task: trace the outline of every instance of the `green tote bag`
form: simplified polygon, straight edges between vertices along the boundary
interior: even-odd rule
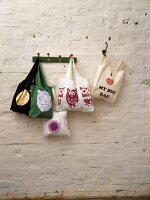
[[[31,102],[30,107],[29,116],[33,118],[47,118],[51,119],[53,116],[52,101],[53,103],[53,94],[52,87],[49,87],[46,82],[45,77],[43,73],[41,65],[39,63],[38,70],[38,71],[36,75],[35,83],[36,84],[31,86]]]

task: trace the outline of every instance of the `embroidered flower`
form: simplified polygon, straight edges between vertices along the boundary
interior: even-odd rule
[[[37,105],[40,111],[43,112],[49,111],[52,106],[51,97],[48,92],[44,90],[45,91],[38,90],[37,99]]]
[[[60,129],[60,122],[56,120],[51,120],[48,124],[48,128],[50,132],[54,133],[58,133]]]

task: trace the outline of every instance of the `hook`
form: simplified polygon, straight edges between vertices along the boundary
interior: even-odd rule
[[[109,43],[105,42],[106,47],[103,51],[102,49],[102,53],[105,57],[106,56],[108,45],[108,44]]]
[[[51,60],[50,56],[49,58],[50,53],[47,53],[48,58],[47,59],[49,63]]]
[[[108,44],[109,43],[105,42],[106,46],[106,51],[108,47]]]
[[[60,62],[62,62],[62,58],[60,54],[58,60]]]
[[[73,59],[73,54],[70,54],[69,58],[70,56],[70,61],[72,57]]]
[[[72,58],[73,56],[73,54],[70,54],[69,57]]]

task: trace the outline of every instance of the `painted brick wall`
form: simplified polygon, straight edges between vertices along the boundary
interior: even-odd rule
[[[63,196],[68,197],[89,196],[121,196],[150,195],[150,85],[149,83],[150,69],[149,65],[150,61],[150,22],[149,18],[150,12],[150,0],[144,0],[56,0],[0,0],[0,7],[0,88],[0,198],[18,197]],[[113,104],[108,104],[102,101],[94,101],[96,111],[90,115],[87,113],[69,113],[68,118],[71,135],[71,139],[55,138],[45,139],[43,137],[40,119],[30,119],[25,116],[11,112],[9,109],[12,97],[19,82],[23,80],[32,66],[31,57],[38,52],[45,56],[49,52],[53,55],[68,55],[72,52],[78,59],[78,68],[81,74],[88,78],[91,85],[96,70],[99,64],[101,57],[101,50],[105,47],[103,43],[111,37],[109,44],[109,54],[111,63],[114,67],[121,60],[125,60],[128,64],[125,81],[119,99]],[[57,84],[60,77],[64,76],[66,69],[63,65],[55,64],[43,65],[49,83]]]

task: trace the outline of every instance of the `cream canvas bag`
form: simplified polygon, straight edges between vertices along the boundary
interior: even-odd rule
[[[60,111],[73,111],[90,112],[94,111],[93,101],[92,100],[87,79],[86,79],[82,77],[81,76],[77,70],[73,58],[71,58],[70,61],[69,66],[68,66],[65,78],[61,79],[60,79],[57,97],[57,110]]]
[[[70,137],[70,133],[68,125],[67,117],[67,113],[66,111],[60,112],[55,111],[54,110],[52,119],[49,120],[43,119],[42,126],[43,124],[43,132],[45,137],[52,136],[66,136]],[[53,88],[54,104],[55,105],[56,103],[55,92],[54,88]]]
[[[61,112],[53,112],[53,118],[49,120],[43,119],[43,132],[45,137],[47,137],[51,135],[56,136],[66,136],[70,137],[70,132],[68,127],[67,116],[67,112],[65,111]]]
[[[113,103],[117,98],[121,87],[125,72],[126,64],[124,61],[121,62],[119,66],[115,69],[112,68],[108,63],[108,57],[106,56],[104,56],[102,62],[102,64],[98,67],[94,80],[92,91],[92,97],[95,98],[102,99],[108,102]]]

